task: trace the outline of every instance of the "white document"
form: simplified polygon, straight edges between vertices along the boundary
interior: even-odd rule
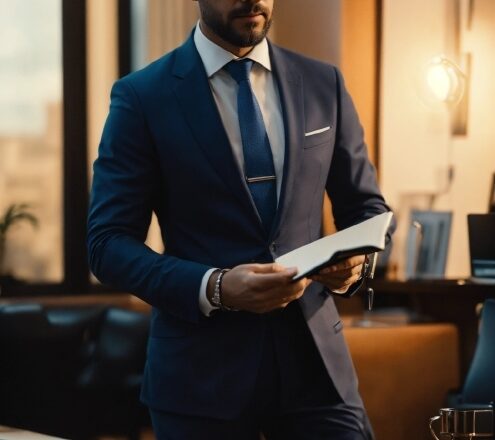
[[[385,212],[362,222],[358,224],[317,240],[294,250],[277,258],[275,261],[285,267],[298,267],[298,272],[293,279],[296,280],[314,274],[324,267],[351,256],[371,253],[384,250],[386,234],[393,216],[392,212]]]

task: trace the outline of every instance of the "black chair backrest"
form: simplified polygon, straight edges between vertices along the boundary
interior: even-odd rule
[[[474,357],[467,375],[462,394],[462,401],[466,403],[487,404],[495,401],[495,299],[487,299],[484,304],[481,316],[480,331]]]

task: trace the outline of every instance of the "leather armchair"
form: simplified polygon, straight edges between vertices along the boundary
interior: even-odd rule
[[[0,307],[0,423],[72,439],[89,439],[101,435],[124,435],[131,439],[138,439],[140,429],[149,423],[147,411],[139,402],[139,394],[145,358],[149,324],[149,315],[117,308],[100,306],[69,308],[45,308],[38,304],[12,305]]]

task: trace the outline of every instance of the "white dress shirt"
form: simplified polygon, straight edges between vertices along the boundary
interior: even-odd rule
[[[222,67],[238,57],[222,48],[207,38],[202,32],[198,23],[195,30],[194,37],[195,44],[205,68],[211,90],[224,127],[240,170],[243,176],[244,164],[243,149],[237,110],[237,94],[238,86],[236,82]],[[251,87],[260,107],[272,151],[275,172],[277,179],[277,196],[279,200],[283,173],[285,150],[285,136],[281,103],[276,81],[272,72],[268,44],[265,39],[255,47],[244,57],[254,61],[250,76]],[[208,315],[215,309],[207,299],[206,290],[208,280],[215,269],[211,269],[203,276],[199,296],[199,307],[203,314]]]

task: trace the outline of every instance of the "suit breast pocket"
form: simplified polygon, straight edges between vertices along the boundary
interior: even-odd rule
[[[304,145],[303,148],[308,149],[320,146],[320,145],[329,144],[332,140],[334,136],[334,130],[332,126],[327,126],[319,129],[309,131],[305,133]]]

